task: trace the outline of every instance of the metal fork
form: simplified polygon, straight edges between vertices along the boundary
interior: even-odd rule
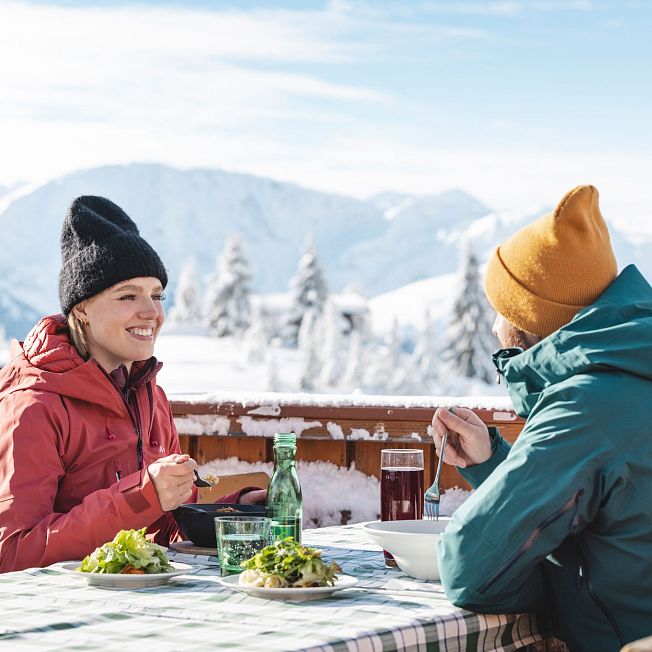
[[[448,436],[448,431],[447,429],[442,439],[442,443],[435,476],[433,483],[425,492],[424,497],[424,514],[423,518],[427,520],[438,520],[439,516],[440,500],[440,494],[439,483],[444,455],[445,448]]]

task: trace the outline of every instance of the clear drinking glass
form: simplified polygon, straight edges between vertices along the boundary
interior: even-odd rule
[[[421,519],[423,515],[424,471],[423,451],[418,449],[382,449],[381,454],[381,484],[380,488],[381,504],[381,521],[398,520]],[[385,563],[386,567],[396,567],[396,563],[390,552],[384,551]]]
[[[252,557],[263,548],[270,544],[270,519],[262,516],[221,516],[214,519],[216,531],[217,545],[222,575],[238,574],[244,570],[239,563]]]

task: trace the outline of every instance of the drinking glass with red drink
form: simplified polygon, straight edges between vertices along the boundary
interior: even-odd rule
[[[381,454],[381,484],[380,488],[381,502],[381,521],[396,520],[421,519],[423,515],[424,471],[423,451],[415,449],[382,449]],[[396,567],[396,562],[390,553],[384,551],[385,563],[386,567]]]

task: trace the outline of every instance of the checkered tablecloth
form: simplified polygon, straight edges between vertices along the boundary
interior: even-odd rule
[[[304,531],[304,542],[324,549],[323,558],[338,561],[345,573],[358,577],[359,585],[372,590],[351,589],[314,602],[286,602],[256,598],[224,588],[217,582],[219,571],[214,558],[170,552],[171,559],[194,565],[193,573],[172,579],[167,586],[139,590],[115,591],[89,587],[84,580],[58,572],[55,566],[0,575],[0,650],[9,652],[27,650],[46,652],[55,650],[148,651],[203,652],[215,649],[248,650],[270,652],[305,650],[330,652],[349,651],[362,652],[404,650],[418,651],[512,650],[540,639],[534,615],[476,615],[453,606],[445,596],[439,583],[414,581],[398,570],[385,569],[380,549],[368,540],[359,525]]]

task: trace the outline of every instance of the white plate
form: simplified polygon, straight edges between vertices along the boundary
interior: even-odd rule
[[[188,573],[193,567],[185,563],[170,562],[174,570],[166,573],[144,574],[114,574],[84,573],[77,570],[82,565],[80,561],[60,563],[58,569],[67,574],[86,580],[90,586],[94,586],[105,589],[124,590],[146,588],[166,584],[174,577]]]
[[[335,592],[352,587],[358,582],[357,578],[346,575],[342,575],[338,576],[335,586],[298,588],[266,588],[239,584],[239,575],[233,575],[219,578],[219,581],[222,585],[234,590],[246,593],[255,597],[266,599],[273,599],[303,601],[322,599],[330,597]]]

